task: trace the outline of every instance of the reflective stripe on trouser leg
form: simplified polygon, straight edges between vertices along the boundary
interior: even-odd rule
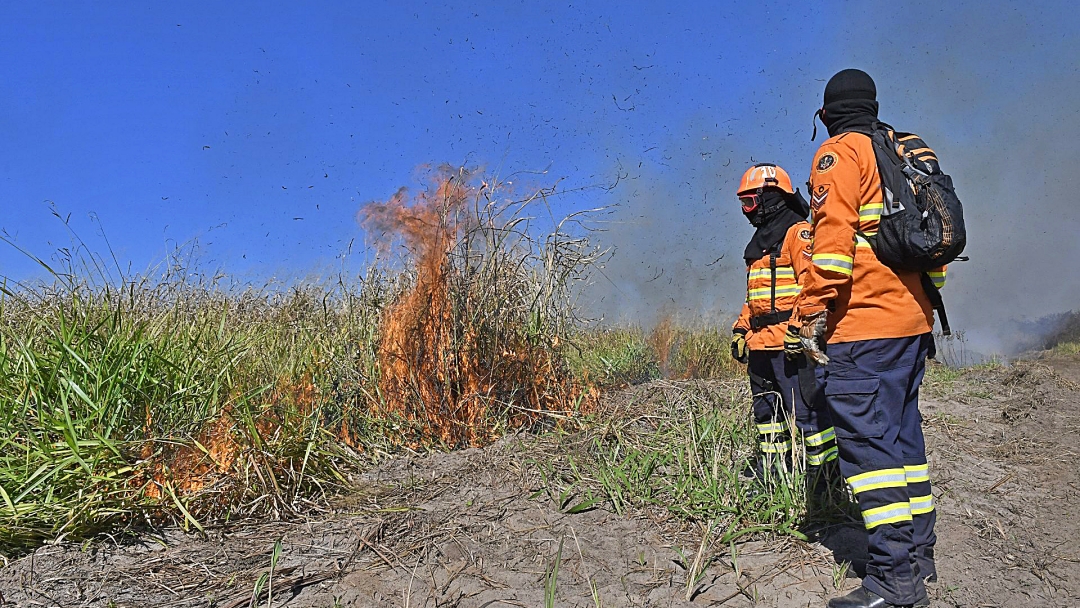
[[[909,501],[911,505],[911,511],[913,515],[922,515],[927,514],[934,510],[934,506],[927,464],[908,465],[904,467],[908,488]]]
[[[860,341],[828,345],[826,352],[830,358],[825,381],[826,398],[835,428],[841,471],[855,492],[868,534],[869,562],[862,585],[892,604],[909,605],[919,600],[925,592],[922,581],[915,577],[915,519],[925,519],[925,515],[914,515],[905,466],[926,463],[917,407],[917,386],[921,378],[925,353],[920,336],[905,338]]]
[[[835,441],[835,431],[832,426],[822,431],[804,435],[803,442],[806,452],[807,464],[811,466],[819,466],[825,463],[837,459],[838,453]]]
[[[907,489],[905,470],[901,466],[874,470],[845,476],[846,481],[857,499],[862,513],[866,530],[872,530],[882,524],[893,524],[912,521],[912,511]]]
[[[792,445],[788,425],[786,421],[779,421],[756,424],[759,436],[759,446],[763,453],[770,454],[784,453],[790,451]]]

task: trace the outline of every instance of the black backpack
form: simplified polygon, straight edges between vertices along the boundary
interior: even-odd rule
[[[918,135],[896,131],[886,123],[877,122],[867,135],[871,138],[879,171],[884,203],[878,231],[875,235],[862,235],[869,243],[880,261],[891,268],[922,273],[922,284],[941,321],[943,335],[951,334],[940,293],[927,273],[959,258],[967,242],[962,205],[956,194],[951,177],[941,171],[936,155]]]

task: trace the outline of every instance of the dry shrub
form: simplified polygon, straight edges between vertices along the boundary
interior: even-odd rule
[[[430,172],[427,188],[414,194],[403,188],[388,201],[368,203],[361,211],[363,225],[371,234],[380,235],[383,252],[398,241],[406,246],[412,285],[383,311],[378,354],[380,399],[374,413],[401,421],[402,441],[413,446],[433,443],[448,446],[479,445],[494,439],[503,429],[527,427],[547,417],[572,416],[590,401],[591,393],[573,380],[560,349],[573,322],[572,284],[585,278],[588,268],[602,254],[584,236],[567,234],[565,220],[555,225],[545,239],[534,238],[526,210],[548,193],[540,191],[522,200],[510,200],[504,187],[475,178],[468,170],[443,167]]]

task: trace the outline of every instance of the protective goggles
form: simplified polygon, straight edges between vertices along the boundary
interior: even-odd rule
[[[744,194],[738,196],[741,204],[743,213],[752,213],[761,205],[761,196],[758,194]]]

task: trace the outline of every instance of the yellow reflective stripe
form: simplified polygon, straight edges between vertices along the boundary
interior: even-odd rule
[[[884,202],[878,202],[876,203],[870,203],[859,208],[859,212],[860,220],[879,220],[884,210]]]
[[[907,481],[909,484],[929,481],[928,466],[926,463],[921,465],[907,466],[904,467]]]
[[[811,465],[817,466],[829,461],[836,459],[838,455],[838,448],[834,446],[819,454],[807,454],[807,462]]]
[[[934,503],[932,495],[925,495],[927,496],[910,497],[910,510],[912,515],[919,515],[929,513],[934,510]]]
[[[835,439],[835,431],[834,427],[830,427],[820,432],[804,438],[804,444],[811,446],[820,446],[827,442]]]
[[[749,299],[754,302],[766,302],[772,299],[768,296],[756,296]],[[783,297],[792,297],[798,295],[797,291],[796,293],[790,294],[782,294],[778,293],[777,298],[779,299]]]
[[[791,440],[783,442],[774,443],[766,442],[762,442],[759,444],[762,451],[766,453],[780,453],[789,451],[792,446]]]
[[[882,524],[893,523],[904,521],[911,521],[912,517],[910,502],[898,502],[871,509],[862,512],[865,528],[870,529]]]
[[[848,275],[852,275],[853,265],[853,257],[836,254],[813,254],[812,259],[813,263],[820,268],[837,272]]]
[[[946,281],[946,273],[945,269],[940,271],[932,271],[927,273],[936,287],[940,289],[945,285]]]
[[[771,299],[773,292],[772,287],[764,287],[762,288],[753,288],[748,291],[748,296],[749,300]],[[777,298],[798,295],[801,291],[800,285],[789,285],[787,286],[777,286],[775,290],[775,294]]]
[[[749,274],[749,280],[762,279],[766,279],[771,280],[771,270],[766,268],[752,270]],[[784,267],[778,267],[776,273],[777,278],[795,278],[794,268],[786,266]]]
[[[877,230],[873,231],[865,231],[861,234],[856,233],[856,247],[863,248],[872,248],[872,245],[870,243],[863,235],[867,237],[871,237],[877,234]]]
[[[853,257],[840,254],[828,254],[823,253],[819,254],[813,254],[812,258],[815,262],[820,259],[826,259],[835,260],[841,262],[845,262],[849,264],[853,263]]]
[[[767,286],[765,287],[759,287],[751,288],[748,293],[752,296],[755,296],[763,293],[768,295],[772,290],[772,286]],[[777,285],[776,289],[778,293],[782,290],[789,291],[794,291],[796,292],[802,288],[797,284],[790,284],[786,285]]]
[[[852,489],[853,493],[857,494],[862,492],[876,489],[896,487],[905,487],[907,484],[906,471],[902,468],[893,468],[867,472],[847,478],[847,482]]]
[[[780,433],[788,431],[788,424],[782,420],[781,422],[761,424],[756,425],[759,433],[763,434]]]
[[[908,141],[912,139],[918,139],[918,135],[912,134],[905,137],[900,138],[899,137],[897,141],[904,142],[904,141]]]
[[[934,153],[932,149],[928,147],[924,147],[916,149],[912,150],[908,152],[914,155],[918,155],[924,153],[928,153],[932,154]]]

